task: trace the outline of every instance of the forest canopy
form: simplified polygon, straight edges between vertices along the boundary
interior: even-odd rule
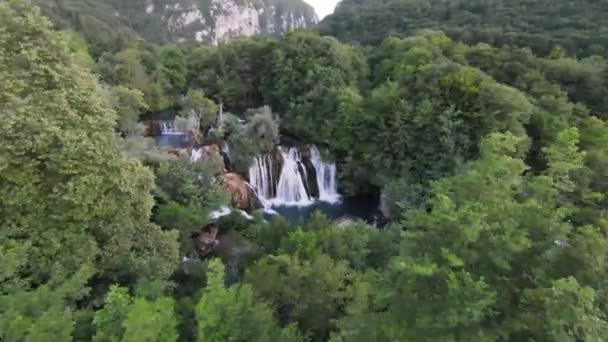
[[[431,29],[442,30],[451,38],[469,44],[483,42],[500,47],[511,45],[529,48],[541,56],[546,56],[558,45],[572,55],[584,57],[592,55],[608,56],[608,26],[605,21],[608,3],[602,0],[558,1],[542,0],[365,0],[342,0],[338,5],[334,14],[327,17],[320,25],[321,33],[335,36],[341,40],[366,44],[377,45],[389,36],[397,36],[402,37],[414,34],[421,29]]]
[[[149,41],[142,35],[105,24],[101,30],[61,24],[65,17],[48,17],[28,0],[0,1],[0,280],[0,341],[335,341],[602,341],[608,334],[608,244],[606,212],[608,205],[608,47],[603,20],[608,14],[606,1],[501,1],[481,2],[397,0],[384,1],[344,0],[318,30],[299,30],[280,37],[242,37],[210,46],[178,41]],[[247,173],[255,162],[269,160],[269,169],[283,167],[272,159],[283,143],[296,141],[336,160],[338,188],[343,197],[376,198],[386,220],[332,220],[319,211],[299,221],[268,214]],[[150,137],[155,117],[167,118],[191,145],[177,149],[162,148]],[[300,170],[313,152],[307,147],[300,149]],[[106,20],[92,13],[91,22]]]

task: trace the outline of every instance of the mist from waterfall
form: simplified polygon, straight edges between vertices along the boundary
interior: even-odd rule
[[[310,163],[317,177],[309,177],[307,169],[299,149],[295,148],[281,149],[282,158],[280,172],[277,176],[273,164],[273,158],[269,155],[258,156],[249,170],[249,177],[250,183],[256,191],[262,202],[267,206],[307,206],[312,204],[317,200],[333,203],[340,201],[340,196],[337,191],[336,172],[336,163],[324,161],[316,146],[311,146],[310,151]],[[312,186],[308,181],[315,181],[318,188],[318,199],[311,193]]]

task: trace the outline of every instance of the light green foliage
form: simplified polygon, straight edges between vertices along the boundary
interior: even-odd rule
[[[176,235],[148,222],[153,203],[151,193],[153,182],[152,174],[137,161],[129,158],[120,151],[114,137],[115,114],[94,77],[73,61],[60,34],[50,30],[49,25],[27,2],[12,0],[0,4],[0,119],[0,127],[4,133],[0,138],[0,189],[4,195],[0,201],[0,248],[4,257],[0,277],[3,303],[11,297],[32,300],[14,308],[23,310],[20,320],[32,322],[51,313],[59,317],[78,300],[83,300],[87,294],[87,281],[93,276],[108,279],[169,276],[177,259]],[[27,310],[27,305],[34,305],[41,294],[50,292],[61,295],[51,303],[64,304],[56,308]],[[2,315],[8,320],[19,317]],[[50,319],[47,324],[61,323]],[[3,311],[11,307],[2,305]]]
[[[182,101],[182,116],[177,119],[183,121],[182,128],[185,131],[190,131],[198,135],[200,130],[204,131],[211,126],[217,123],[218,115],[218,106],[211,100],[207,98],[202,90],[196,89],[190,89]]]
[[[177,323],[174,311],[174,303],[172,299],[164,297],[151,301],[141,297],[133,298],[125,287],[112,286],[105,299],[103,308],[97,311],[94,318],[95,332],[93,340],[98,342],[107,341],[176,341],[177,337],[176,327]]]
[[[268,305],[255,297],[254,292],[250,285],[236,285],[228,288],[224,287],[224,267],[219,260],[215,259],[210,262],[208,274],[208,281],[202,297],[196,308],[196,312],[199,326],[198,331],[198,341],[222,342],[227,341],[263,341],[284,340],[279,338],[285,338],[285,341],[305,341],[293,327],[288,327],[284,329],[279,328],[273,317],[272,311]]]
[[[70,30],[65,30],[67,31],[63,31],[64,36],[69,49],[78,64],[90,70],[94,70],[95,66],[95,61],[89,52],[89,47],[86,41],[83,36],[74,31]]]
[[[159,342],[168,342],[177,341],[177,332],[176,330],[177,322],[174,311],[174,301],[170,298],[160,298],[152,302],[142,298],[137,298],[131,305],[124,321],[125,333],[123,337],[123,341],[144,342],[158,341]]]
[[[118,115],[118,128],[121,132],[132,133],[140,133],[138,132],[134,132],[132,126],[139,120],[139,116],[148,109],[144,99],[144,95],[141,91],[134,89],[130,89],[120,85],[111,88],[110,95],[112,106]]]
[[[73,310],[67,306],[63,297],[66,290],[62,290],[62,294],[48,286],[42,286],[35,291],[11,290],[10,295],[3,295],[0,299],[0,337],[8,341],[47,341],[52,340],[63,341],[70,340],[74,330],[75,322],[75,316]],[[85,286],[76,276],[67,281],[72,281],[72,285],[79,289]],[[67,283],[63,288],[68,288]]]
[[[104,300],[104,304],[103,308],[96,311],[94,319],[95,333],[92,341],[119,341],[125,330],[123,326],[123,322],[125,319],[132,301],[128,289],[117,286],[112,286],[109,291]]]
[[[533,338],[537,340],[567,341],[580,340],[587,341],[601,339],[608,330],[608,324],[605,320],[597,305],[593,289],[579,285],[576,279],[569,277],[551,282],[550,287],[528,290],[524,293],[523,305],[530,307],[529,313],[524,313],[525,323],[528,330],[533,331]]]
[[[247,126],[246,130],[249,140],[258,146],[258,147],[262,153],[268,153],[276,146],[279,140],[279,120],[277,115],[272,113],[271,108],[267,106],[249,111],[250,121]]]

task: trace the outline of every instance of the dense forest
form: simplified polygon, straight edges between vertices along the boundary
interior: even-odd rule
[[[507,46],[512,45],[530,48],[542,56],[548,55],[557,44],[570,53],[583,57],[593,55],[608,55],[608,27],[605,21],[608,2],[601,0],[560,1],[540,0],[341,0],[334,14],[325,19],[321,27],[322,33],[334,35],[342,40],[367,44],[379,44],[388,36],[397,36],[402,37],[414,34],[421,29],[435,29],[444,31],[449,37],[470,44],[483,42],[498,46]]]
[[[0,0],[0,317],[0,341],[198,341],[603,341],[608,334],[608,87],[607,1],[497,1],[344,0],[318,29],[299,30],[280,36],[239,37],[209,47],[192,41],[150,41],[140,33],[117,26],[109,32],[65,24],[63,16],[53,17],[28,0]],[[264,156],[270,159],[287,140],[318,147],[323,157],[335,160],[340,194],[378,199],[383,222],[360,219],[337,221],[320,212],[293,221],[281,215],[268,216],[253,198],[251,167]],[[154,143],[149,122],[166,115],[186,134],[190,148],[167,149]]]

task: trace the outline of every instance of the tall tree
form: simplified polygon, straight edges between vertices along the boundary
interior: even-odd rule
[[[4,194],[0,200],[0,247],[4,257],[0,270],[0,336],[7,340],[34,339],[39,329],[45,329],[45,340],[61,339],[70,333],[69,315],[61,315],[88,295],[88,283],[92,276],[120,281],[134,281],[167,277],[172,271],[177,258],[176,233],[163,231],[149,222],[152,201],[153,174],[135,160],[126,157],[119,149],[114,133],[116,115],[95,78],[74,61],[60,33],[50,30],[50,23],[26,0],[11,0],[0,3],[0,131],[0,191]],[[17,297],[25,301],[15,306]],[[56,319],[46,320],[52,314]],[[16,325],[20,327],[14,336]],[[53,303],[60,307],[49,307]]]
[[[266,341],[304,342],[305,340],[294,327],[279,328],[268,305],[256,298],[251,285],[235,285],[226,289],[224,285],[224,267],[219,260],[212,260],[209,266],[207,286],[199,303],[196,308],[199,326],[198,331],[198,340],[202,342],[241,341],[261,342]]]

